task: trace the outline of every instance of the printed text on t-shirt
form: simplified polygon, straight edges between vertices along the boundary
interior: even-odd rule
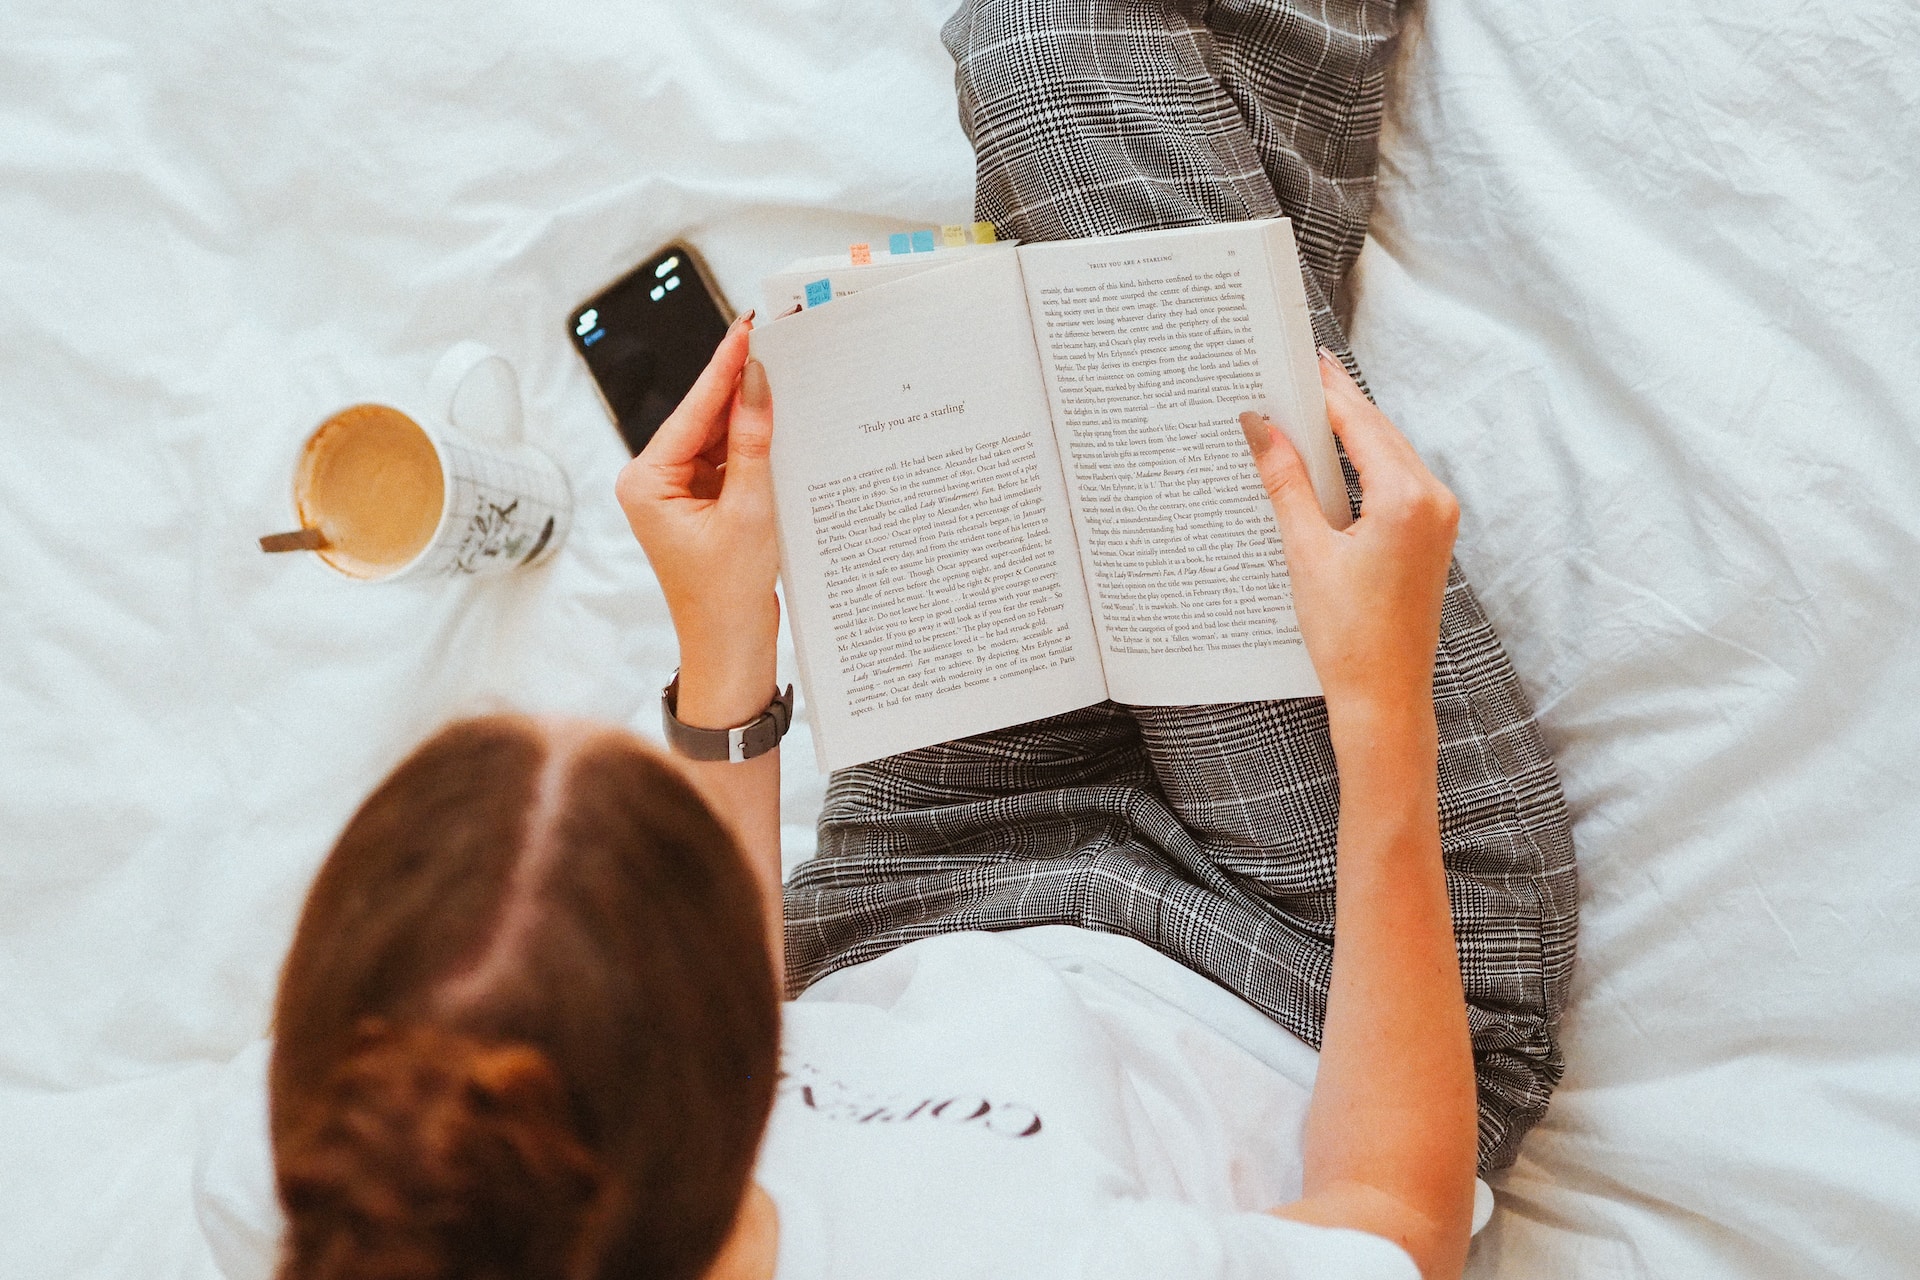
[[[1036,1111],[1022,1104],[991,1100],[976,1094],[891,1095],[829,1077],[810,1063],[783,1059],[776,1097],[793,1099],[824,1118],[862,1124],[939,1124],[1014,1138],[1034,1137],[1042,1131],[1042,1120]]]

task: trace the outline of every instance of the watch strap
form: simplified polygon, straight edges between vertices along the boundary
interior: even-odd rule
[[[680,756],[699,761],[740,763],[767,753],[776,747],[791,726],[794,708],[793,686],[789,684],[783,691],[777,691],[765,711],[747,724],[727,729],[705,729],[686,725],[677,718],[677,702],[679,675],[678,671],[662,693],[662,716],[663,734],[670,748]]]

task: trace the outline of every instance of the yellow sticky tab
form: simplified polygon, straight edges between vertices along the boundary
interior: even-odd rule
[[[861,266],[870,265],[872,261],[871,245],[867,243],[859,243],[850,246],[850,258],[852,265]]]
[[[973,224],[973,239],[976,244],[985,244],[994,243],[997,239],[995,227],[990,221],[978,221]]]
[[[964,246],[967,242],[966,227],[956,224],[943,226],[941,230],[943,245],[947,247]]]

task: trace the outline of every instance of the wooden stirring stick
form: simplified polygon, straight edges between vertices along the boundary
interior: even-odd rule
[[[307,527],[298,530],[259,537],[261,550],[268,553],[321,550],[329,545],[322,531],[316,527]]]

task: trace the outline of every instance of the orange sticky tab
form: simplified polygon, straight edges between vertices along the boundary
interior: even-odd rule
[[[850,246],[850,259],[852,264],[857,266],[870,265],[872,260],[871,246],[867,243],[858,243]]]
[[[943,246],[952,247],[964,246],[967,242],[966,229],[963,225],[946,225],[941,228]]]
[[[978,221],[973,224],[973,239],[976,244],[985,244],[994,243],[997,239],[995,227],[990,221]]]

